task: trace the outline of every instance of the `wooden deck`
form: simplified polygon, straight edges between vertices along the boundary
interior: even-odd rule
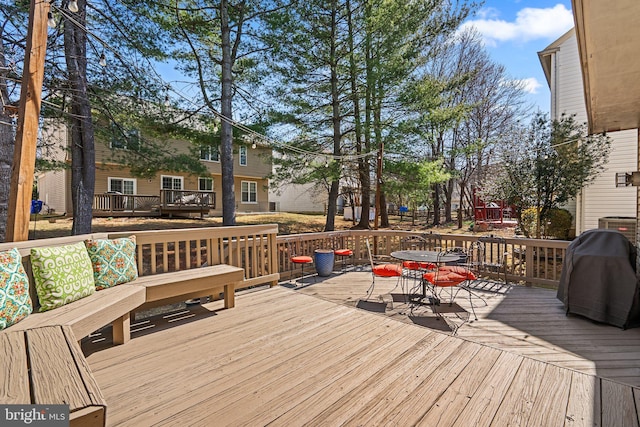
[[[563,305],[556,297],[556,290],[520,286],[506,287],[495,282],[478,283],[473,290],[487,302],[487,307],[477,298],[473,300],[479,320],[471,322],[468,294],[461,290],[453,307],[441,306],[443,320],[438,321],[430,306],[416,308],[413,312],[405,305],[397,301],[384,313],[388,316],[407,323],[414,323],[451,333],[456,330],[456,335],[473,341],[534,358],[538,360],[596,375],[634,386],[640,387],[640,328],[625,330],[615,327],[596,323],[578,316],[566,316]],[[358,299],[364,297],[371,282],[371,274],[367,272],[351,272],[318,280],[297,291],[354,307]],[[395,279],[376,279],[376,286],[370,300],[383,299],[390,301],[389,293],[400,293],[400,289],[393,290],[396,283]]]
[[[640,389],[521,355],[515,345],[507,351],[466,340],[465,329],[493,338],[480,327],[501,323],[490,315],[476,323],[459,327],[458,337],[409,323],[399,311],[390,317],[350,307],[370,281],[369,273],[346,273],[298,290],[277,287],[239,295],[233,310],[221,310],[221,301],[133,324],[132,340],[125,345],[112,347],[99,336],[82,344],[90,366],[107,401],[107,424],[112,426],[181,425],[348,425],[501,426],[509,424],[551,426],[638,425],[637,405]],[[589,347],[590,340],[579,345],[577,336],[575,347]],[[394,287],[388,279],[379,285]],[[507,330],[517,328],[503,322]],[[545,316],[536,322],[541,326]],[[531,330],[530,337],[539,339]]]

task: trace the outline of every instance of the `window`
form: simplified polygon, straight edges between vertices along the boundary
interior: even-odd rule
[[[124,131],[114,125],[113,127],[112,138],[109,146],[113,149],[134,150],[139,148],[141,142],[139,130],[135,129]]]
[[[116,192],[122,194],[127,194],[132,195],[136,194],[136,182],[134,179],[122,178],[114,178],[108,177],[108,192]]]
[[[200,151],[200,159],[203,160],[208,161],[219,162],[220,160],[220,151],[219,146],[215,146],[211,147],[203,147]]]
[[[199,191],[213,191],[213,178],[205,177],[199,177],[198,180],[198,187]]]
[[[161,181],[162,189],[171,190],[183,190],[183,177],[179,176],[171,176],[161,175]]]
[[[257,203],[257,183],[252,181],[241,181],[241,203]]]
[[[160,192],[163,194],[165,203],[174,203],[179,200],[180,200],[183,195],[181,190],[183,189],[183,177],[177,176],[169,176],[161,175],[161,189],[166,191]],[[175,190],[173,191],[167,191],[169,190]]]
[[[239,149],[239,165],[242,166],[247,166],[247,147],[245,146],[240,146]]]

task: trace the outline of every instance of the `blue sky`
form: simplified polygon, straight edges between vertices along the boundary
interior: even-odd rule
[[[528,100],[537,109],[548,112],[550,105],[550,93],[537,54],[573,26],[573,16],[571,10],[571,0],[485,0],[483,6],[462,25],[473,25],[483,37],[485,45],[491,56],[496,62],[505,65],[510,78],[524,81]],[[180,73],[172,69],[174,64],[161,64],[158,69],[166,80],[184,80]],[[194,87],[172,83],[186,94]]]
[[[505,65],[507,72],[511,78],[525,81],[529,100],[540,110],[549,112],[550,94],[537,54],[573,26],[573,19],[570,0],[485,0],[484,4],[475,15],[467,20],[464,25],[472,25],[481,33],[486,47],[492,58],[497,62]]]

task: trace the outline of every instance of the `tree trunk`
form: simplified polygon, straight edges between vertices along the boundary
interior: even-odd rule
[[[358,74],[356,64],[354,42],[354,29],[352,23],[352,13],[350,0],[347,0],[346,5],[349,30],[349,44],[350,54],[349,58],[350,66],[350,73],[351,95],[354,112],[354,126],[356,151],[359,156],[363,151],[362,130],[359,89],[357,82]],[[358,157],[358,177],[361,188],[361,217],[359,222],[355,228],[362,229],[369,229],[369,217],[371,186],[370,171],[370,164],[368,159]],[[353,219],[355,225],[355,214]]]
[[[434,184],[434,198],[433,202],[434,210],[434,217],[432,225],[435,226],[440,225],[440,205],[441,207],[440,198],[440,184]]]
[[[374,132],[377,146],[382,146],[383,142],[382,133],[381,111],[382,107],[382,86],[380,81],[378,79],[376,94],[374,104],[375,105],[374,112]],[[384,191],[384,181],[381,173],[378,178],[380,182],[379,206],[376,207],[381,211],[375,213],[380,216],[380,228],[389,228],[389,222],[388,213],[386,207],[386,197]],[[382,165],[379,170],[382,171]],[[380,162],[384,162],[382,158]]]
[[[10,186],[11,176],[11,172],[15,142],[13,128],[8,124],[13,122],[5,107],[10,104],[9,96],[6,81],[6,76],[8,72],[6,65],[6,59],[4,53],[4,45],[0,42],[0,242],[5,242]],[[0,31],[4,28],[0,26]]]
[[[331,78],[330,76],[332,107],[333,141],[333,152],[335,156],[340,156],[341,144],[341,127],[340,102],[338,84],[338,63],[336,49],[336,40],[337,34],[336,30],[337,24],[337,1],[332,0],[331,23],[331,42],[330,64]],[[335,217],[337,213],[337,199],[339,191],[339,178],[340,174],[333,169],[340,167],[336,162],[331,162],[330,168],[331,178],[331,183],[328,202],[327,215],[324,231],[333,231],[335,228]]]
[[[452,217],[452,203],[453,197],[454,179],[449,179],[451,180],[447,181],[445,193],[445,223],[449,223],[453,222]]]
[[[371,44],[371,30],[367,27],[365,30],[365,50],[364,54],[365,60],[365,78],[366,80],[364,96],[364,123],[362,123],[364,147],[366,152],[371,152],[372,147],[371,136],[372,95],[374,78],[373,73],[373,62]],[[361,217],[357,229],[366,229],[370,228],[370,223],[369,218],[371,193],[366,194],[363,190],[362,196]],[[371,191],[371,166],[369,158],[359,160],[362,166],[359,171],[361,179],[369,183],[369,191]],[[371,2],[365,2],[365,14],[367,18],[371,15]],[[379,178],[376,171],[376,180]],[[376,187],[377,192],[377,182]]]
[[[458,229],[462,229],[463,228],[463,224],[464,208],[463,210],[465,196],[466,182],[462,181],[460,183],[460,194],[459,201],[458,216],[457,220],[458,224]]]
[[[71,93],[71,117],[70,121],[72,170],[71,181],[73,212],[72,235],[91,233],[92,209],[95,181],[95,157],[94,134],[90,101],[89,102],[86,74],[86,48],[87,38],[86,33],[83,29],[86,24],[86,0],[79,0],[78,4],[80,11],[71,17],[78,23],[71,22],[64,14],[64,36],[65,56]]]
[[[223,225],[228,226],[236,225],[235,196],[233,165],[233,138],[232,125],[225,120],[221,120],[221,137],[220,158],[222,178],[222,209]],[[221,113],[224,118],[232,119],[232,96],[233,86],[231,44],[231,32],[229,24],[229,18],[228,9],[229,5],[227,0],[221,0],[220,5],[221,39],[222,56],[221,73],[222,77],[221,86]]]

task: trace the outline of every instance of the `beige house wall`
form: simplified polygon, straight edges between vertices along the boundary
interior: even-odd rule
[[[588,186],[584,187],[578,198],[566,207],[573,212],[576,228],[576,235],[586,230],[598,228],[598,218],[611,216],[636,217],[636,189],[629,187],[615,187],[615,173],[637,170],[638,148],[638,136],[636,130],[620,131],[607,134],[612,138],[612,149],[605,170]],[[575,33],[573,29],[551,45],[549,82],[551,91],[551,104],[552,118],[559,119],[563,113],[567,115],[575,114],[577,122],[586,122],[587,118],[578,48]]]
[[[269,211],[268,181],[267,177],[271,172],[271,149],[264,147],[258,147],[254,149],[250,146],[246,147],[247,157],[246,165],[240,165],[239,146],[234,146],[234,186],[237,212],[248,212]],[[160,195],[162,176],[182,177],[184,190],[198,191],[198,177],[187,173],[167,172],[160,172],[154,177],[150,179],[133,177],[128,168],[115,164],[109,142],[96,141],[96,163],[95,194],[103,194],[109,191],[109,178],[119,178],[130,179],[134,181],[135,195]],[[70,170],[47,172],[38,177],[46,193],[41,193],[41,198],[46,194],[55,206],[51,206],[58,212],[72,212],[71,189],[71,175]],[[212,216],[222,214],[221,197],[221,162],[201,160],[210,174],[204,176],[213,178],[213,190],[216,194],[216,209],[211,212]],[[257,203],[242,202],[241,187],[242,181],[256,182]],[[173,139],[172,145],[178,152],[189,153],[190,143]],[[57,140],[65,141],[68,145],[68,137],[64,128],[54,136]],[[62,150],[58,155],[63,155],[60,159],[70,161],[66,157],[66,150]]]

